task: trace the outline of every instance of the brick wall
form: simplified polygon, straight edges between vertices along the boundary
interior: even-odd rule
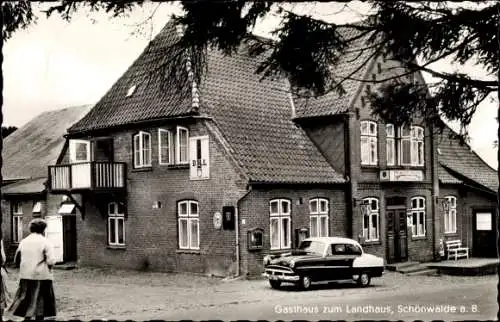
[[[343,237],[347,236],[347,230],[344,185],[338,185],[331,188],[319,188],[313,186],[309,188],[300,187],[278,188],[254,188],[241,202],[239,207],[240,221],[240,235],[241,271],[242,275],[257,275],[263,273],[263,257],[273,251],[270,250],[270,235],[269,203],[271,199],[283,198],[291,201],[291,217],[292,247],[295,240],[294,233],[295,229],[305,227],[309,229],[309,200],[312,198],[327,198],[329,201],[329,230],[330,236],[339,236]],[[263,249],[256,251],[248,251],[247,246],[247,232],[254,228],[259,228],[263,229]]]
[[[223,206],[235,206],[240,197],[246,192],[242,178],[228,158],[222,146],[207,129],[201,121],[175,124],[165,124],[166,128],[177,125],[189,128],[189,136],[209,135],[210,165],[210,180],[189,181],[189,167],[172,168],[165,165],[158,165],[158,127],[146,127],[109,133],[114,141],[114,161],[127,163],[127,192],[126,196],[127,210],[126,231],[126,248],[114,248],[107,245],[107,221],[106,214],[101,214],[95,200],[106,203],[113,200],[112,195],[101,195],[97,197],[90,193],[83,196],[85,211],[85,220],[77,222],[79,262],[83,265],[110,266],[139,269],[144,268],[166,271],[185,271],[221,275],[228,275],[234,270],[235,252],[235,231],[215,229],[213,225],[213,216],[216,211],[221,211]],[[178,250],[177,202],[186,199],[193,199],[199,203],[200,251]],[[152,167],[147,169],[134,169],[132,161],[132,135],[140,130],[152,133]],[[152,208],[156,202],[161,202],[161,208]]]

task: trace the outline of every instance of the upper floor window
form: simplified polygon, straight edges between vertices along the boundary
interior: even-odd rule
[[[90,160],[90,141],[82,140],[70,140],[69,143],[70,161],[71,163],[84,162],[89,162]]]
[[[113,202],[108,204],[108,244],[112,246],[125,246],[125,211],[122,203]]]
[[[415,197],[411,199],[411,207],[410,211],[412,226],[412,235],[417,237],[426,235],[426,230],[425,223],[426,219],[425,204],[425,197]]]
[[[203,179],[209,179],[210,175],[209,171],[210,167],[209,161],[209,138],[207,134],[206,136],[194,137],[189,138],[190,160],[190,180]]]
[[[291,247],[291,202],[286,199],[275,199],[270,201],[270,205],[269,209],[270,215],[270,243],[271,249],[287,249]]]
[[[141,131],[133,137],[134,162],[134,167],[136,168],[147,167],[151,166],[151,134],[146,132]]]
[[[444,214],[444,229],[445,233],[455,233],[456,231],[456,222],[457,208],[457,204],[456,197],[452,196],[446,196],[445,199],[448,205],[447,209]]]
[[[177,163],[182,164],[187,164],[188,162],[188,141],[189,133],[187,128],[181,127],[177,127],[176,140],[176,159]]]
[[[166,165],[174,163],[173,160],[174,150],[174,146],[172,138],[172,132],[168,130],[162,129],[158,129],[159,147],[159,164]]]
[[[419,126],[413,126],[404,125],[396,129],[395,124],[386,124],[386,147],[387,165],[392,166],[396,164],[410,166],[424,166],[424,128]]]
[[[199,237],[199,211],[198,202],[193,200],[186,200],[184,201],[178,202],[177,212],[178,218],[178,227],[179,249],[199,249],[200,238]]]
[[[310,237],[327,237],[329,234],[329,225],[328,227],[329,219],[329,213],[328,200],[323,198],[317,198],[309,200],[310,220]]]
[[[377,165],[378,161],[377,136],[377,124],[373,121],[361,121],[361,165]]]
[[[366,207],[366,211],[364,212],[363,219],[363,236],[366,241],[375,241],[379,240],[379,202],[377,198],[364,198],[362,206]]]
[[[18,201],[12,201],[11,205],[12,209],[12,240],[14,243],[18,243],[22,240],[23,236],[23,214],[22,203]]]
[[[395,128],[393,124],[386,124],[386,147],[387,165],[395,165],[396,154],[395,133]]]

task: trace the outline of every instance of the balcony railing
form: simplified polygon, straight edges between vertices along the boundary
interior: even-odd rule
[[[49,166],[49,187],[51,191],[89,190],[100,190],[123,189],[126,187],[126,163],[118,162],[85,162],[80,163],[57,165]]]

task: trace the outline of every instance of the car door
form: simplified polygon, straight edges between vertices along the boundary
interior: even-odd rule
[[[336,280],[350,278],[351,274],[350,271],[352,264],[352,260],[349,255],[346,254],[346,244],[342,243],[332,243],[329,247],[326,256],[327,265],[328,269],[325,269],[325,273],[324,280]]]

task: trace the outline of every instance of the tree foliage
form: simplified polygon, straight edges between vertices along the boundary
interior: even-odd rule
[[[18,129],[17,127],[13,126],[2,126],[1,130],[2,132],[2,138],[5,138],[11,134]]]

